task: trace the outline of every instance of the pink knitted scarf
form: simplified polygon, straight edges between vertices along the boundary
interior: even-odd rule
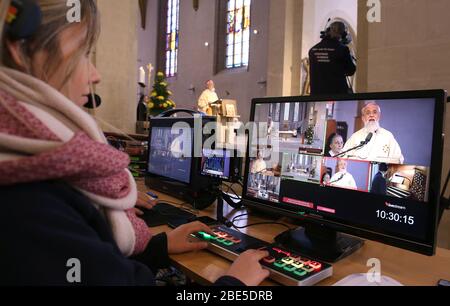
[[[61,180],[70,184],[88,197],[94,205],[102,211],[111,227],[115,239],[122,252],[128,256],[142,252],[151,238],[151,234],[144,222],[136,217],[132,210],[137,200],[136,184],[128,169],[129,159],[127,155],[109,146],[94,120],[82,110],[50,86],[28,75],[2,67],[0,71],[0,186],[7,186],[15,184],[53,180]]]

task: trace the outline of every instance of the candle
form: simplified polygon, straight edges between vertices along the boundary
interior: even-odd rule
[[[144,68],[142,67],[139,68],[140,72],[139,82],[143,84],[145,84],[146,80],[146,73]]]
[[[154,68],[150,62],[147,67],[149,72],[148,77],[148,84],[149,96],[151,92],[151,78],[152,72]]]

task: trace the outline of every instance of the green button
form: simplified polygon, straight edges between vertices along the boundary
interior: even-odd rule
[[[277,261],[273,264],[277,267],[282,268],[286,266],[286,263],[283,262],[279,260]]]
[[[213,237],[209,234],[205,232],[199,232],[199,235],[203,237],[204,239],[209,240]]]
[[[234,243],[231,241],[228,240],[223,243],[223,244],[227,246],[232,246]]]
[[[216,239],[218,242],[224,244],[227,240],[223,238],[220,238]]]
[[[306,275],[307,273],[305,270],[301,269],[296,269],[298,270],[294,271],[294,274],[298,276],[302,276],[301,277]]]
[[[284,270],[288,272],[292,272],[296,270],[297,268],[295,266],[289,265],[287,266],[286,267],[285,265]]]

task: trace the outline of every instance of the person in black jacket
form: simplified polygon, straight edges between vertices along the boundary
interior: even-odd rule
[[[128,169],[129,157],[107,145],[106,139],[91,116],[80,108],[86,104],[90,88],[100,82],[100,75],[92,63],[89,55],[97,39],[99,24],[95,0],[81,0],[81,22],[68,22],[66,0],[45,0],[17,2],[1,0],[0,7],[0,137],[0,285],[85,285],[122,285],[143,286],[154,285],[156,270],[169,266],[169,254],[178,254],[207,248],[207,243],[191,241],[191,234],[200,231],[212,232],[210,228],[198,222],[185,225],[170,232],[150,237],[148,228],[132,212],[137,199],[137,187]],[[257,285],[270,275],[258,262],[269,253],[251,250],[242,254],[215,285]],[[79,264],[79,279],[70,273]],[[36,7],[43,20],[36,17]],[[39,21],[34,28],[30,22]]]
[[[349,93],[350,89],[347,79],[348,76],[352,76],[356,71],[356,65],[348,47],[343,44],[343,40],[347,34],[344,22],[334,22],[327,30],[324,37],[320,43],[316,45],[309,51],[310,67],[311,91],[311,95],[330,94],[342,94]]]
[[[372,182],[372,184],[370,192],[374,194],[383,195],[387,195],[387,187],[386,174],[388,170],[388,168],[387,164],[383,163],[379,165],[379,171],[375,176]]]
[[[1,244],[0,261],[0,286],[20,285],[59,286],[77,285],[90,286],[146,286],[155,285],[155,275],[158,270],[169,267],[169,253],[176,254],[184,251],[190,233],[205,229],[204,225],[197,223],[186,225],[168,234],[164,233],[153,237],[144,252],[127,259],[119,250],[112,236],[110,228],[104,218],[86,197],[66,183],[59,181],[47,181],[3,187],[0,187],[2,210],[0,214],[0,240]],[[237,259],[226,275],[218,280],[214,285],[231,286],[256,285],[263,279],[259,272],[261,268],[258,262],[265,254],[255,251],[249,251]],[[79,259],[81,270],[81,282],[72,284],[68,282],[67,274],[71,271],[67,264],[71,258]],[[203,245],[194,245],[191,249],[202,249]]]

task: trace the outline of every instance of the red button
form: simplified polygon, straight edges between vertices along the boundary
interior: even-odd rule
[[[278,253],[281,253],[283,251],[277,248],[273,248],[273,252],[274,251]]]
[[[316,270],[320,270],[322,268],[322,264],[317,262],[311,261],[310,263],[309,261],[309,266],[310,266]]]

